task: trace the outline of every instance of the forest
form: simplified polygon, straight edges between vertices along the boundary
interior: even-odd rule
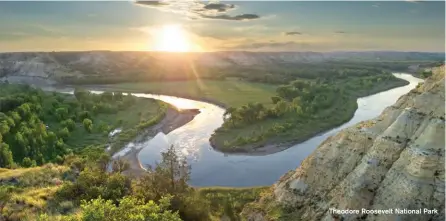
[[[163,118],[166,108],[165,104],[153,100],[138,98],[120,93],[106,92],[100,95],[91,93],[82,89],[76,89],[73,95],[51,92],[47,92],[24,85],[17,85],[2,83],[0,87],[0,167],[13,168],[17,166],[29,167],[52,162],[60,162],[64,155],[77,151],[89,145],[102,145],[103,147],[107,144],[113,145],[113,149],[119,149],[119,146],[135,137],[139,131],[156,123]],[[110,142],[109,134],[113,129],[121,127],[125,130]]]

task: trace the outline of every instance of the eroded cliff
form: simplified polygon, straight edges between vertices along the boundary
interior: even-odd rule
[[[246,209],[243,214],[250,220],[412,220],[445,220],[444,210],[445,204],[445,104],[444,66],[435,69],[433,75],[411,92],[403,96],[392,106],[386,108],[380,116],[375,119],[363,122],[344,130],[323,142],[309,157],[304,160],[299,168],[286,174],[272,188],[271,193]],[[411,209],[425,208],[438,210],[438,214],[406,215],[397,214],[385,215],[352,214],[346,215],[331,214],[329,208],[344,209],[388,209],[392,208]]]

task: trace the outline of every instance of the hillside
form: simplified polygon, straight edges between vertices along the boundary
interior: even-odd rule
[[[444,79],[445,71],[443,66],[433,70],[433,75],[418,87],[402,97],[392,106],[386,108],[380,116],[372,120],[366,121],[346,129],[324,141],[309,157],[304,160],[299,168],[286,174],[272,188],[271,193],[258,202],[251,205],[243,213],[252,221],[269,220],[444,220],[445,196],[444,188],[445,162],[444,153],[445,141]],[[342,215],[330,213],[330,208],[341,209],[388,209],[392,208],[409,209],[438,209],[438,214],[404,215],[376,215],[358,214]]]
[[[312,52],[217,52],[195,53],[133,52],[88,51],[86,52],[40,52],[0,53],[0,80],[7,80],[11,82],[21,82],[42,85],[61,83],[85,83],[83,79],[88,79],[88,83],[109,83],[135,81],[142,80],[146,81],[159,80],[181,80],[199,77],[204,78],[216,78],[232,69],[236,72],[246,71],[246,69],[252,69],[256,72],[267,69],[271,71],[278,69],[298,67],[309,63],[328,62],[355,62],[364,65],[380,66],[382,68],[391,69],[408,70],[408,67],[434,61],[443,60],[443,54],[435,53],[395,52],[332,52],[328,53]]]

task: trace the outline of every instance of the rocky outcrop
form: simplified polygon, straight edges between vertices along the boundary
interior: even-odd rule
[[[279,182],[274,185],[271,195],[272,202],[293,213],[293,220],[412,220],[416,221],[429,220],[445,220],[445,119],[445,99],[444,66],[434,69],[434,75],[409,93],[403,96],[392,106],[386,108],[380,116],[375,119],[363,122],[344,130],[323,142],[309,157],[304,160],[299,168],[283,176]],[[339,209],[394,209],[391,215],[377,215],[364,213],[343,215],[330,213],[330,208]],[[411,215],[396,214],[395,208],[404,209],[436,209],[439,213],[431,214]],[[252,220],[270,220],[265,211],[258,211],[252,210],[244,213]]]

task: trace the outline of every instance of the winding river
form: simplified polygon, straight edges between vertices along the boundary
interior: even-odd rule
[[[229,155],[213,150],[209,142],[210,137],[214,130],[222,125],[224,109],[209,103],[187,99],[170,96],[136,93],[132,94],[136,96],[158,99],[183,109],[194,108],[200,109],[201,113],[196,116],[192,121],[166,135],[161,133],[137,145],[142,149],[139,153],[138,157],[142,165],[152,165],[161,159],[161,153],[173,144],[182,156],[187,158],[192,168],[190,184],[194,186],[223,186],[238,187],[271,185],[275,182],[284,174],[290,170],[294,170],[320,143],[342,129],[362,121],[376,117],[387,107],[395,103],[398,98],[413,89],[422,80],[407,74],[394,73],[395,76],[409,82],[411,84],[357,99],[358,107],[352,119],[343,125],[316,136],[302,143],[295,145],[284,151],[264,156],[253,156]]]
[[[180,108],[198,108],[202,112],[190,122],[166,135],[161,133],[141,144],[143,148],[138,156],[142,165],[149,165],[160,160],[162,151],[173,144],[182,155],[188,159],[192,168],[190,184],[194,186],[226,186],[237,187],[270,185],[277,181],[286,172],[294,169],[325,139],[342,129],[362,121],[376,117],[388,106],[392,105],[401,96],[413,89],[422,80],[407,74],[393,74],[397,77],[409,81],[408,85],[358,99],[358,108],[350,121],[338,127],[310,139],[302,143],[293,146],[286,150],[273,154],[262,156],[227,155],[213,150],[209,143],[209,139],[214,130],[222,125],[224,109],[209,103],[168,96],[143,94],[134,94],[135,96],[155,98],[174,105]]]

